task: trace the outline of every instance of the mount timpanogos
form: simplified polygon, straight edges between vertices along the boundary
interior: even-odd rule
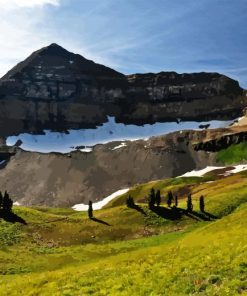
[[[70,128],[94,127],[107,121],[107,116],[114,116],[117,122],[137,124],[153,123],[159,121],[192,120],[231,119],[241,115],[247,101],[246,94],[237,81],[217,73],[206,73],[180,74],[173,72],[167,72],[125,75],[105,66],[93,62],[77,54],[72,53],[56,44],[52,44],[33,53],[25,60],[18,64],[0,79],[0,126],[6,127],[0,133],[1,137],[26,131],[39,132],[44,129],[63,130]]]
[[[17,65],[0,79],[0,188],[6,189],[12,196],[14,201],[24,205],[38,205],[68,207],[78,204],[98,201],[118,190],[154,180],[178,176],[194,169],[198,169],[217,164],[216,151],[247,139],[247,132],[244,127],[234,126],[217,129],[180,131],[161,136],[152,137],[146,140],[112,142],[94,146],[91,152],[73,151],[69,153],[43,153],[26,151],[15,145],[6,147],[6,138],[11,135],[17,135],[24,132],[31,134],[42,133],[45,128],[54,131],[65,131],[69,129],[94,128],[108,121],[109,116],[115,117],[117,123],[142,125],[148,123],[187,120],[200,121],[217,119],[222,120],[230,120],[243,115],[247,104],[246,91],[242,89],[237,81],[217,73],[178,74],[174,72],[167,72],[126,75],[72,53],[54,43],[35,52],[25,60]]]

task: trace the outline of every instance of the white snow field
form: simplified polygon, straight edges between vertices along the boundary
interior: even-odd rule
[[[213,166],[207,166],[206,168],[199,170],[194,170],[177,177],[200,177],[204,176],[208,172],[220,169],[226,169],[226,170],[223,175],[225,176],[236,173],[241,172],[247,170],[247,164],[240,164],[242,165],[230,166],[217,167]]]
[[[53,152],[68,153],[74,150],[76,146],[93,146],[97,144],[102,144],[114,141],[121,141],[129,140],[146,139],[152,136],[162,135],[181,130],[195,129],[199,130],[199,124],[210,124],[210,128],[218,128],[227,126],[233,121],[215,121],[203,122],[187,121],[178,123],[176,122],[167,122],[151,124],[146,124],[141,126],[133,125],[127,125],[120,123],[116,123],[114,117],[108,117],[108,122],[94,129],[90,129],[68,130],[69,133],[53,132],[49,130],[45,130],[45,135],[36,135],[25,133],[15,136],[11,136],[7,138],[7,145],[12,146],[20,139],[22,141],[21,148],[27,151],[33,151],[46,153]],[[84,152],[91,152],[89,151],[81,151]]]
[[[102,200],[102,201],[97,202],[93,203],[93,209],[96,210],[102,209],[102,207],[103,207],[107,204],[112,200],[117,197],[122,195],[128,192],[129,190],[129,188],[125,188],[127,189],[122,189],[115,192],[110,195]],[[88,209],[88,205],[84,204],[77,204],[72,207],[75,211],[87,211]]]
[[[208,166],[206,168],[199,170],[193,170],[184,174],[180,176],[177,177],[201,177],[203,176],[207,173],[214,170],[226,168],[224,167]]]

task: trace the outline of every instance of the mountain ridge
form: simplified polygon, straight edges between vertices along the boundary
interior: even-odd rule
[[[71,53],[55,43],[33,52],[28,58],[17,65],[0,79],[0,136],[16,134],[23,132],[34,132],[38,133],[45,129],[58,130],[77,129],[86,127],[94,127],[107,121],[107,116],[113,116],[120,123],[141,125],[149,123],[184,120],[206,121],[215,119],[224,120],[233,119],[242,115],[242,111],[247,105],[247,97],[245,91],[240,87],[238,82],[222,74],[201,72],[188,74],[179,74],[173,71],[167,72],[136,74],[125,75],[110,68],[93,62],[77,54]],[[1,131],[1,126],[9,127]]]

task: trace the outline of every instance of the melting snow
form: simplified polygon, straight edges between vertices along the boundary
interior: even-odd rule
[[[200,170],[194,170],[186,173],[178,177],[200,177],[211,171],[219,169],[222,169],[226,167],[217,167],[213,166],[209,166],[205,168]]]
[[[223,174],[221,175],[227,176],[231,174],[237,173],[240,172],[247,170],[247,165],[238,165],[234,166],[231,166],[235,168],[234,169],[230,169],[230,167],[221,167],[209,166],[201,170],[194,170],[177,177],[201,177],[205,175],[207,173],[211,171],[222,169],[226,169],[226,172]]]
[[[122,147],[126,147],[128,145],[126,143],[122,142],[121,144],[113,148],[112,150],[116,150],[122,148]]]
[[[17,201],[12,204],[15,206],[21,206],[21,204]]]
[[[88,153],[93,151],[93,148],[89,147],[85,147],[85,148],[79,150],[82,152]]]
[[[93,146],[97,144],[103,144],[114,141],[127,141],[141,139],[146,140],[152,136],[164,135],[169,133],[186,129],[196,129],[200,123],[192,121],[193,122],[180,122],[179,124],[175,122],[167,122],[151,124],[146,124],[142,126],[132,125],[127,125],[120,123],[116,123],[114,117],[108,117],[108,121],[95,129],[91,129],[69,130],[69,134],[54,132],[45,129],[45,135],[35,135],[24,133],[17,136],[11,136],[7,138],[7,145],[11,146],[15,144],[18,139],[22,140],[21,148],[28,151],[45,152],[47,153],[52,152],[71,153],[71,146]],[[213,128],[223,127],[228,125],[230,121],[210,121],[202,124],[210,123],[210,127]]]
[[[93,208],[94,210],[98,210],[105,206],[108,203],[112,200],[119,196],[120,196],[128,192],[129,190],[129,188],[125,188],[127,189],[122,189],[117,191],[105,198],[101,201],[93,203]],[[77,204],[72,207],[75,211],[87,211],[88,209],[88,205],[82,204]]]
[[[225,176],[236,173],[241,172],[247,170],[247,165],[238,165],[233,167],[235,168],[231,170],[230,170],[225,173]]]

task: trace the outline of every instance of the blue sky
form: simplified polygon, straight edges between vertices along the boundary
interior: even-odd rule
[[[247,88],[247,0],[155,0],[149,1],[143,0],[5,0],[0,0],[0,60],[0,76],[17,62],[23,59],[34,50],[54,42],[97,62],[110,66],[123,73],[171,71],[184,72],[217,71],[239,80],[241,86]]]

